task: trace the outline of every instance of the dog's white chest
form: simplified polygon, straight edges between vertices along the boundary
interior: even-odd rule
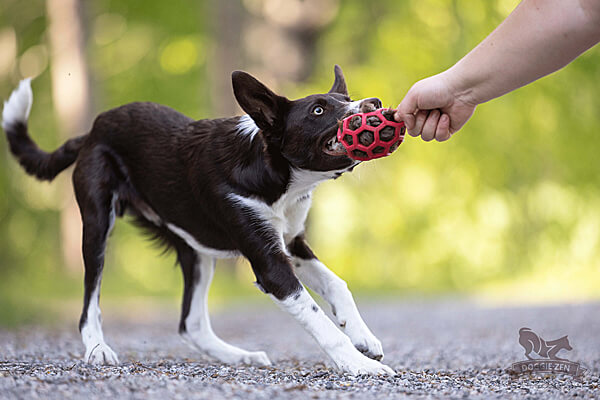
[[[283,239],[284,243],[289,243],[294,237],[303,232],[304,228],[304,223],[311,205],[312,196],[312,192],[319,183],[333,177],[332,171],[326,172],[294,170],[292,174],[291,182],[287,190],[277,201],[270,205],[258,199],[232,194],[229,197],[237,203],[249,209],[258,216],[269,224],[278,234]]]
[[[287,243],[304,230],[304,223],[311,205],[313,187],[309,191],[300,194],[292,193],[288,196],[284,195],[281,200],[281,204],[274,203],[273,212],[272,224],[281,236],[283,236],[285,243]]]
[[[304,228],[304,223],[311,205],[312,191],[313,187],[302,192],[287,192],[279,199],[270,206],[261,200],[235,195],[230,195],[230,198],[245,207],[250,209],[256,215],[269,224],[286,243],[302,232]]]

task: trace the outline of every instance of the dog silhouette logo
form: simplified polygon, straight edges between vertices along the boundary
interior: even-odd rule
[[[569,351],[573,350],[568,340],[568,336],[564,336],[558,339],[550,341],[546,341],[539,336],[530,329],[524,327],[519,330],[519,342],[525,350],[525,356],[530,360],[535,360],[529,355],[533,352],[542,358],[546,358],[554,360],[559,360],[568,361],[555,355],[562,349]]]
[[[568,339],[567,335],[554,340],[548,341],[543,339],[529,328],[524,327],[519,330],[519,343],[525,351],[524,354],[528,360],[515,363],[512,364],[510,370],[514,373],[518,374],[539,372],[559,374],[567,374],[576,377],[580,376],[586,371],[579,364],[557,356],[557,353],[562,350],[569,351],[573,350]]]

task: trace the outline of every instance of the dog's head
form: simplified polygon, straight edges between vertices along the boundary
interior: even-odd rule
[[[557,340],[559,347],[566,350],[571,351],[572,349],[568,339],[568,336],[564,336]]]
[[[232,78],[234,94],[240,106],[254,121],[271,152],[279,152],[294,168],[316,171],[326,171],[341,170],[352,167],[358,162],[347,157],[345,148],[337,141],[337,133],[339,122],[349,115],[360,112],[369,112],[381,107],[381,101],[376,98],[369,98],[353,102],[348,95],[346,83],[341,68],[335,65],[335,80],[331,89],[326,94],[315,94],[296,100],[291,100],[276,94],[249,74],[241,71],[233,71]]]

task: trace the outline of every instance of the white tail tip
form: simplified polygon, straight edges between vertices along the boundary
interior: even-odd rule
[[[33,100],[33,96],[31,86],[31,78],[27,78],[20,81],[18,88],[13,91],[8,100],[4,102],[4,106],[2,114],[2,128],[6,131],[8,127],[18,122],[25,123],[29,116]]]

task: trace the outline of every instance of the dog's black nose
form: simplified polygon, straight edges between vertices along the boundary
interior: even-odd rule
[[[365,113],[373,111],[382,107],[382,103],[380,99],[374,97],[372,98],[368,98],[363,100],[360,104],[360,111],[361,113]]]

